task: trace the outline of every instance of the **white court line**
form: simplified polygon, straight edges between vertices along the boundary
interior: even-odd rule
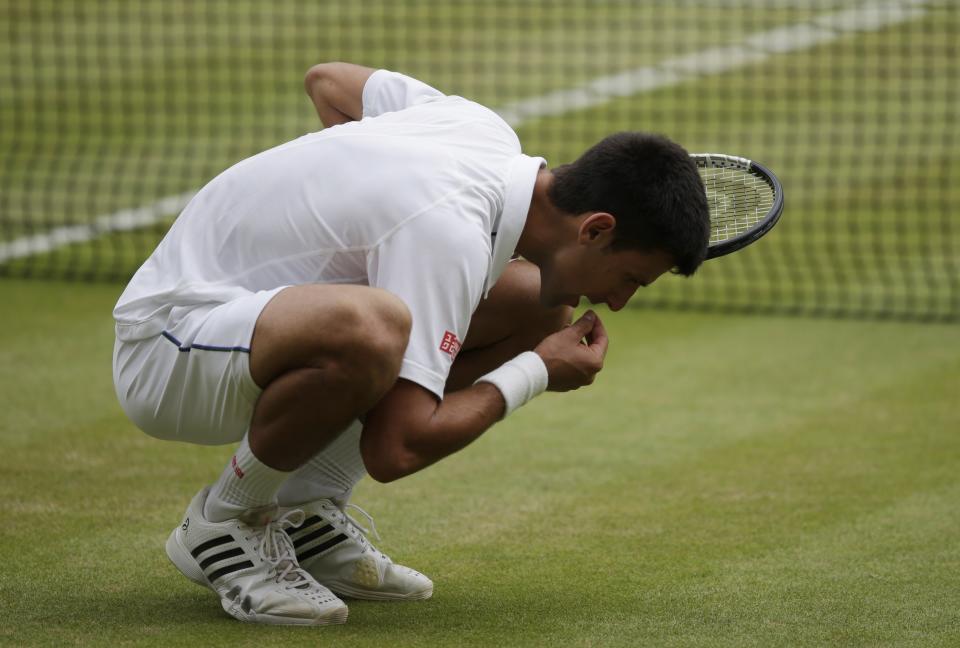
[[[822,15],[810,20],[751,34],[739,43],[709,48],[685,55],[667,59],[655,65],[633,69],[617,74],[598,78],[579,86],[508,104],[497,111],[508,123],[515,127],[529,120],[602,105],[615,98],[626,97],[675,85],[697,78],[724,73],[748,65],[764,61],[773,55],[807,49],[839,39],[851,32],[873,31],[925,15],[927,0],[888,0],[879,2],[868,2],[853,8]]]
[[[142,207],[122,210],[95,218],[93,222],[79,225],[58,227],[42,234],[19,238],[7,243],[0,244],[0,263],[44,253],[72,244],[82,243],[113,232],[127,231],[156,224],[171,214],[179,213],[195,195],[196,191],[189,191],[184,193],[165,197]]]
[[[532,120],[598,106],[613,100],[676,85],[693,79],[720,74],[767,59],[774,55],[803,50],[837,40],[850,33],[874,31],[925,15],[929,0],[883,0],[864,3],[851,8],[822,15],[810,20],[751,34],[738,43],[710,48],[685,55],[666,59],[656,64],[598,78],[578,86],[507,104],[496,111],[514,128]],[[54,228],[50,231],[0,244],[0,263],[48,252],[67,245],[85,242],[110,233],[130,230],[155,224],[182,210],[196,192],[190,192],[165,197],[147,205],[97,217],[92,223]]]

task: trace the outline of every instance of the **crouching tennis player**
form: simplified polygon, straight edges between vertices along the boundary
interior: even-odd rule
[[[216,483],[197,493],[166,543],[167,556],[186,577],[216,592],[225,611],[237,619],[261,623],[318,625],[345,622],[349,610],[338,596],[380,600],[426,600],[434,590],[429,577],[393,561],[374,547],[348,511],[351,491],[365,474],[385,483],[412,474],[463,448],[498,421],[545,390],[568,391],[591,383],[601,368],[609,342],[600,319],[590,311],[571,325],[572,309],[582,297],[620,310],[636,291],[669,270],[690,276],[706,256],[709,228],[706,195],[696,167],[681,147],[665,138],[641,133],[612,134],[572,164],[548,170],[543,159],[522,154],[517,136],[496,112],[398,73],[330,62],[309,69],[304,84],[326,128],[240,161],[198,191],[115,305],[114,385],[122,407],[136,426],[155,438],[201,444],[240,444]]]

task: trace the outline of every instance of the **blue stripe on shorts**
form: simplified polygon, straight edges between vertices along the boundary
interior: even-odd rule
[[[206,351],[212,351],[225,352],[238,351],[246,353],[250,353],[250,349],[245,347],[237,346],[231,347],[197,344],[195,343],[191,345],[184,346],[178,339],[165,330],[160,334],[168,340],[177,346],[179,351],[188,353],[194,349]]]

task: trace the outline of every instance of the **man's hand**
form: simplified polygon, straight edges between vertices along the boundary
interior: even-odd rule
[[[596,374],[602,369],[608,345],[608,338],[600,318],[592,311],[588,311],[577,321],[544,339],[534,350],[543,360],[547,368],[549,378],[548,391],[569,391],[593,383]],[[586,343],[581,342],[585,337]]]

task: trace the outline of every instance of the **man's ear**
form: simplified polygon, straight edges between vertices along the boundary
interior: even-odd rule
[[[583,220],[580,225],[578,236],[578,240],[581,244],[590,245],[600,245],[606,248],[612,242],[613,234],[616,224],[616,220],[614,216],[606,212],[595,212],[587,215]]]

